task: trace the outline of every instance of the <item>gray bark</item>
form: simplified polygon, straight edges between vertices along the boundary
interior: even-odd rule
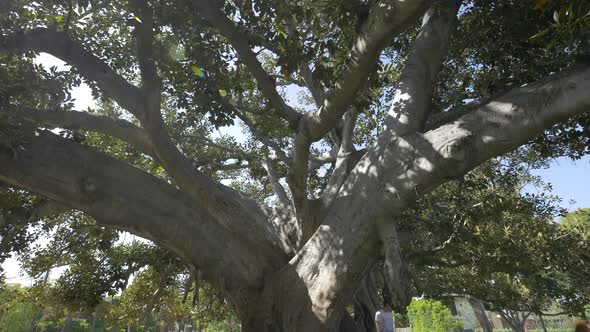
[[[444,58],[451,34],[455,27],[456,16],[461,0],[446,0],[441,3],[431,6],[424,16],[421,30],[413,44],[410,53],[405,62],[405,66],[400,78],[386,122],[386,126],[395,130],[400,135],[404,131],[422,131],[430,111],[434,83],[439,72]]]
[[[380,303],[378,302],[377,285],[374,277],[375,269],[367,274],[361,283],[361,285],[354,295],[353,301],[355,321],[359,331],[375,331],[375,314],[380,307]]]
[[[274,251],[276,261],[268,260],[268,252],[264,249],[255,254],[257,245],[245,243],[242,236],[214,222],[214,218],[206,211],[196,208],[190,198],[174,187],[136,168],[58,137],[48,132],[43,132],[38,137],[29,132],[30,142],[26,149],[14,157],[4,154],[0,155],[0,179],[13,185],[28,189],[41,195],[75,207],[94,217],[97,221],[144,237],[166,246],[200,266],[206,267],[210,277],[224,275],[223,271],[230,265],[233,272],[224,279],[225,287],[236,287],[241,284],[252,285],[261,283],[264,269],[276,269],[281,261],[280,251]],[[222,257],[218,256],[217,252],[228,252]],[[240,219],[237,215],[232,223]],[[53,161],[48,168],[48,161]]]
[[[97,83],[98,85],[106,95],[114,99],[124,108],[135,114],[141,113],[142,103],[136,103],[143,98],[140,90],[128,82],[97,57],[69,38],[66,33],[44,28],[38,28],[26,33],[21,33],[3,38],[3,42],[0,46],[0,52],[4,52],[9,51],[17,53],[29,51],[46,52],[55,56],[75,67],[88,79]]]
[[[383,274],[386,286],[385,289],[389,292],[392,308],[397,311],[401,311],[408,306],[411,301],[411,291],[409,285],[410,281],[407,276],[405,263],[402,259],[400,244],[396,223],[386,219],[380,219],[377,225],[384,253]]]
[[[354,42],[349,54],[350,64],[346,71],[332,89],[328,92],[323,105],[316,111],[305,114],[300,125],[304,127],[299,130],[312,140],[317,140],[321,138],[330,130],[335,127],[337,123],[354,100],[356,93],[364,83],[370,71],[387,40],[412,24],[427,10],[430,1],[411,1],[383,0],[375,3],[363,25],[360,34]]]

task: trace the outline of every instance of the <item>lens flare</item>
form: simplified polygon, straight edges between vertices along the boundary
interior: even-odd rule
[[[200,68],[196,65],[192,65],[191,68],[194,73],[201,79],[206,79],[207,75],[205,71]]]
[[[219,89],[219,95],[222,97],[226,97],[228,94],[227,90],[223,89]]]

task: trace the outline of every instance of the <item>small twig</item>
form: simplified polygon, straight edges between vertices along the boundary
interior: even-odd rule
[[[72,0],[68,0],[68,12],[64,28],[64,33],[67,34],[68,34],[68,32],[72,15],[73,7]]]

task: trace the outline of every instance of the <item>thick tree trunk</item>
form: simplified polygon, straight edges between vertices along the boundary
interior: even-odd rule
[[[338,310],[331,313],[333,317],[338,317],[337,321],[333,322],[322,321],[315,313],[313,303],[320,303],[319,299],[313,302],[308,293],[308,286],[304,283],[291,266],[272,275],[268,276],[266,286],[260,291],[254,290],[237,294],[229,294],[241,321],[243,332],[308,331],[326,332],[339,330],[341,318],[345,315],[341,305]],[[326,285],[326,289],[331,288]]]
[[[371,332],[375,331],[374,316],[377,308],[375,284],[370,274],[362,281],[358,282],[359,289],[350,293],[356,296],[347,299],[343,299],[338,303],[331,303],[326,319],[321,319],[317,314],[317,306],[330,297],[329,290],[334,287],[331,280],[314,280],[314,283],[323,285],[326,291],[317,298],[310,298],[307,286],[292,268],[280,271],[268,277],[266,285],[262,291],[243,293],[239,297],[230,295],[236,308],[242,324],[242,332],[259,331],[285,331],[344,332]],[[352,304],[355,308],[355,317],[353,318],[346,310],[347,304]],[[362,315],[358,312],[362,306]]]
[[[515,332],[525,332],[524,321],[523,324],[515,325],[513,328]]]
[[[366,281],[365,281],[363,286],[358,290],[354,297],[354,318],[359,331],[375,331],[375,321],[374,317],[378,307],[376,300],[377,295],[373,285]],[[369,274],[366,278],[372,278]]]

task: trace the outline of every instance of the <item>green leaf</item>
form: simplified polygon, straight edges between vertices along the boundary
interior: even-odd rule
[[[537,39],[544,36],[548,34],[550,30],[550,28],[547,28],[537,33],[529,38],[529,39],[534,40],[532,39]]]

